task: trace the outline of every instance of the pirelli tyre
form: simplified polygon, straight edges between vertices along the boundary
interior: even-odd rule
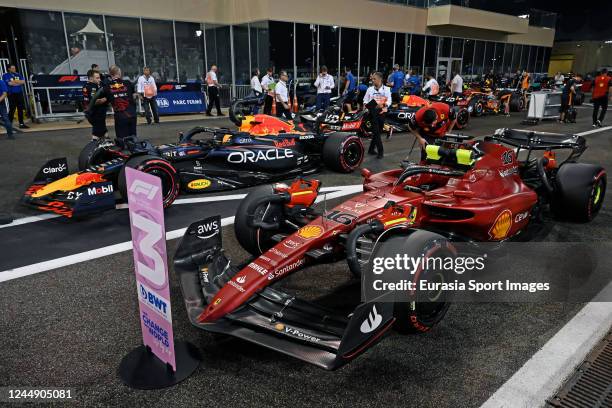
[[[514,93],[513,93],[510,98],[509,104],[509,108],[511,112],[519,112],[523,110],[524,108],[524,100],[521,95]]]
[[[266,196],[272,198],[275,196],[272,185],[264,185],[256,188],[250,192],[241,202],[236,212],[234,224],[234,232],[239,244],[247,251],[253,255],[258,256],[272,247],[276,243],[271,239],[274,234],[280,232],[277,230],[268,230],[252,225],[261,222],[281,224],[284,217],[282,203],[274,203],[266,200]]]
[[[322,160],[325,166],[332,170],[343,173],[350,173],[359,167],[363,160],[365,150],[360,138],[356,134],[340,133],[333,133],[328,136],[324,143],[322,151]]]
[[[592,220],[598,213],[603,205],[607,184],[607,175],[605,171],[601,166],[585,163],[565,163],[559,168],[554,181],[554,187],[553,198],[551,204],[551,208],[554,214],[561,218],[581,222],[587,222]]]
[[[468,126],[470,114],[467,109],[463,108],[459,108],[456,112],[456,117],[457,119],[455,127],[460,130],[464,129]]]
[[[99,141],[93,140],[84,146],[79,155],[78,160],[78,166],[79,172],[88,168],[88,167],[100,164],[113,158],[104,147],[101,146]]]
[[[159,157],[150,155],[143,155],[130,158],[124,165],[119,173],[118,184],[119,190],[123,198],[127,200],[127,186],[125,174],[125,168],[128,167],[136,169],[146,173],[154,175],[160,178],[162,186],[162,195],[163,207],[168,208],[174,202],[178,195],[180,190],[179,178],[176,169],[167,161]]]
[[[474,102],[472,106],[473,107],[472,114],[474,116],[479,117],[483,115],[484,111],[484,106],[483,101],[479,100],[478,100]]]
[[[410,279],[419,288],[419,281],[426,281],[430,283],[447,283],[452,282],[452,271],[442,268],[430,269],[426,266],[440,264],[436,262],[427,262],[427,259],[440,257],[444,259],[455,256],[455,251],[447,239],[440,235],[429,231],[417,230],[408,235],[403,234],[393,235],[377,247],[371,255],[371,259],[382,258],[395,258],[397,254],[405,254],[411,258],[423,260],[422,264],[425,268],[417,269],[413,274],[408,270],[405,279]],[[394,303],[395,330],[403,334],[427,332],[440,322],[445,315],[450,305],[450,296],[439,290],[431,291],[416,291],[414,295],[414,301],[398,301]]]

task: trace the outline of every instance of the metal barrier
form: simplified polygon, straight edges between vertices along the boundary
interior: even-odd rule
[[[59,119],[72,119],[77,120],[82,119],[83,115],[82,108],[74,95],[78,94],[80,96],[82,92],[82,86],[71,86],[43,87],[31,86],[32,92],[34,99],[34,116],[36,120]],[[52,98],[52,93],[57,95]],[[58,101],[63,103],[54,103]]]

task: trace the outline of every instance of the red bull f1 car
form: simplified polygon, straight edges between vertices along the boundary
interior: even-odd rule
[[[426,149],[426,160],[376,174],[363,170],[363,192],[329,210],[321,210],[314,207],[320,183],[316,180],[299,179],[292,183],[261,186],[247,195],[237,211],[234,228],[237,240],[254,257],[241,264],[232,263],[223,252],[220,218],[214,217],[193,223],[187,230],[174,256],[175,271],[178,275],[188,316],[193,325],[207,331],[228,334],[286,354],[327,369],[336,369],[357,357],[377,342],[393,327],[401,333],[430,331],[443,317],[449,306],[448,301],[436,297],[407,302],[372,301],[355,305],[353,312],[348,314],[300,299],[279,289],[277,283],[304,267],[345,260],[349,271],[357,278],[362,276],[368,261],[390,247],[411,257],[451,255],[453,242],[501,242],[522,238],[544,212],[552,211],[556,216],[581,221],[593,220],[601,208],[606,190],[606,172],[601,166],[575,162],[587,147],[581,136],[501,129],[480,141],[457,135],[448,135]],[[410,278],[414,281],[431,278],[428,268]],[[566,160],[557,160],[558,151],[568,152]]]
[[[56,213],[68,217],[79,216],[114,208],[117,201],[127,197],[124,171],[124,167],[131,167],[158,176],[162,181],[164,207],[170,206],[181,192],[196,193],[235,189],[315,173],[325,164],[329,169],[341,172],[351,172],[361,165],[364,154],[363,144],[354,133],[337,133],[317,134],[290,129],[287,123],[277,118],[268,117],[267,121],[249,124],[251,132],[199,127],[180,135],[178,143],[156,146],[133,139],[125,140],[125,149],[112,142],[90,142],[79,155],[79,169],[77,173],[69,174],[67,160],[63,158],[49,161],[40,170],[22,198],[22,202],[39,210]],[[275,129],[287,125],[287,132],[264,131],[268,126]],[[193,137],[199,134],[205,135],[200,140]]]

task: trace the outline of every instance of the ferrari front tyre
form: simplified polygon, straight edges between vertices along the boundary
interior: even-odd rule
[[[162,195],[163,207],[168,208],[174,202],[178,195],[180,189],[179,178],[176,169],[167,161],[156,156],[148,155],[143,155],[130,158],[120,170],[118,182],[119,190],[123,198],[127,200],[127,186],[125,172],[126,167],[133,168],[160,178],[162,187]]]
[[[467,109],[462,108],[460,109],[459,109],[456,115],[457,115],[456,128],[460,130],[466,128],[469,122],[469,117],[470,115]]]
[[[272,231],[252,226],[255,223],[263,221],[273,223],[280,223],[283,218],[283,211],[282,204],[276,203],[262,202],[265,197],[274,195],[274,191],[272,185],[264,185],[256,188],[247,194],[247,195],[241,202],[236,212],[234,224],[234,231],[238,242],[243,248],[254,256],[258,256],[272,247],[276,243],[270,238],[279,231]]]
[[[100,146],[100,142],[96,140],[92,140],[84,146],[79,155],[78,160],[78,167],[79,171],[82,171],[88,168],[88,167],[100,164],[113,158],[106,149]]]
[[[360,138],[356,134],[337,133],[329,135],[325,141],[322,151],[322,159],[325,166],[332,170],[343,173],[350,173],[360,166],[363,160],[365,150]]]
[[[483,115],[484,111],[484,107],[482,102],[480,101],[479,101],[475,103],[474,102],[472,114],[478,117]]]
[[[452,281],[451,277],[452,271],[442,268],[435,268],[436,262],[427,262],[428,259],[437,258],[447,259],[455,257],[455,252],[448,240],[442,236],[426,230],[418,230],[408,235],[401,234],[393,236],[382,243],[379,248],[370,257],[375,258],[394,258],[398,254],[406,254],[409,258],[422,259],[424,268],[417,269],[412,275],[409,270],[406,279],[410,279],[418,289],[420,280],[438,284],[448,283]],[[443,319],[450,305],[450,297],[441,290],[422,291],[418,290],[413,294],[415,300],[408,302],[402,301],[394,303],[395,330],[403,334],[427,332]],[[430,264],[434,268],[429,268]]]
[[[605,171],[601,166],[584,163],[565,163],[559,169],[555,178],[553,199],[551,204],[551,208],[554,214],[559,217],[580,222],[587,222],[592,220],[597,215],[601,208],[605,197],[607,182],[607,176]]]

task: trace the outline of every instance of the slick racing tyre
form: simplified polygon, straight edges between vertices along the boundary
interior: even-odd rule
[[[416,291],[415,296],[415,301],[409,302],[398,302],[394,303],[395,330],[402,334],[427,332],[442,320],[450,305],[449,296],[442,292],[435,291]],[[408,235],[401,234],[392,236],[381,244],[372,254],[372,258],[393,258],[398,254],[406,254],[411,258],[422,258],[425,266],[427,258],[455,258],[454,250],[446,238],[438,234],[423,230],[418,230]],[[450,283],[452,271],[445,269],[417,269],[413,275],[405,278],[410,279],[418,286],[418,281],[424,281],[440,283]]]
[[[78,167],[79,171],[82,171],[88,168],[88,167],[100,164],[113,158],[104,147],[100,146],[100,141],[93,140],[88,143],[85,146],[81,151],[78,158]]]
[[[457,119],[455,127],[459,130],[464,129],[468,126],[469,120],[470,115],[467,109],[462,108],[457,111],[456,115]]]
[[[130,158],[121,169],[118,180],[118,184],[119,190],[123,198],[127,200],[127,188],[125,172],[126,167],[134,168],[143,172],[157,176],[161,179],[162,189],[162,195],[163,207],[168,208],[174,202],[178,195],[180,190],[179,179],[176,169],[167,161],[158,157],[150,155],[143,155]]]
[[[511,112],[519,112],[523,110],[524,108],[524,101],[521,95],[515,94],[513,94],[510,99],[509,106]]]
[[[272,247],[276,243],[270,238],[275,234],[279,232],[278,230],[266,230],[252,226],[254,221],[258,222],[261,221],[272,223],[281,223],[284,217],[282,204],[266,202],[264,197],[272,197],[274,193],[272,185],[264,185],[256,188],[249,193],[241,202],[236,213],[234,225],[234,232],[239,243],[243,248],[254,256],[258,256]]]
[[[484,111],[484,106],[482,101],[476,101],[473,105],[473,107],[472,114],[477,117],[479,117],[483,115]]]
[[[554,214],[560,218],[583,222],[591,221],[598,213],[602,206],[605,196],[607,181],[607,176],[605,170],[600,166],[584,163],[565,163],[559,169],[555,178],[553,199],[551,205]]]
[[[335,133],[329,135],[325,141],[322,151],[322,159],[325,166],[332,170],[343,173],[350,173],[360,166],[363,160],[365,150],[363,144],[358,136],[354,134],[340,133]]]

